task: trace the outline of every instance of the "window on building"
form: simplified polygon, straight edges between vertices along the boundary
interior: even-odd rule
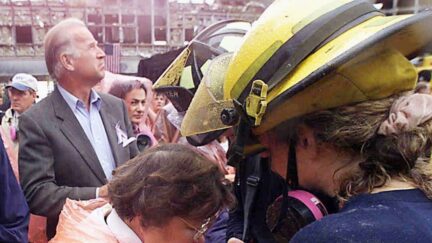
[[[194,35],[194,29],[192,28],[189,28],[185,29],[185,41],[191,41],[193,39]]]
[[[164,16],[156,15],[154,19],[155,29],[155,40],[158,41],[167,41],[166,24],[166,17]]]
[[[95,14],[90,14],[89,13],[88,18],[87,20],[89,25],[97,25],[102,23],[102,15],[101,15],[97,13]]]
[[[19,44],[26,44],[31,43],[33,42],[32,33],[32,27],[30,26],[16,26],[16,43]]]
[[[135,18],[134,15],[122,15],[122,24],[133,24],[135,22]]]
[[[118,14],[106,14],[105,17],[105,24],[118,24],[119,22],[119,18]]]
[[[128,27],[123,27],[124,41],[122,42],[127,43],[134,43],[136,42],[135,29],[136,28]]]
[[[118,43],[120,42],[119,27],[114,27],[115,26],[111,27],[105,27],[105,42],[110,43]]]
[[[142,16],[138,16],[138,39],[139,43],[151,43],[151,19],[149,15],[140,15]]]
[[[167,37],[166,28],[156,28],[155,31],[155,40],[158,41],[167,41]]]
[[[102,27],[94,26],[90,26],[88,27],[90,31],[93,35],[97,42],[102,43],[103,43],[103,31]]]

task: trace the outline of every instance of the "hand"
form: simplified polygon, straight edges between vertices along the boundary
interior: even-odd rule
[[[226,242],[229,243],[245,243],[243,241],[237,238],[231,237],[233,238],[231,238]]]
[[[101,198],[107,198],[108,196],[108,185],[105,185],[99,188],[99,190],[98,197]]]

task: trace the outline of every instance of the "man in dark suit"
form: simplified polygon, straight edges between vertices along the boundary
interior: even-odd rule
[[[78,200],[85,200],[100,197],[105,197],[107,193],[106,183],[111,177],[113,169],[135,156],[139,152],[133,137],[133,133],[124,103],[119,99],[109,95],[99,94],[92,89],[104,76],[104,63],[105,53],[97,46],[97,42],[82,21],[75,19],[68,19],[60,22],[49,31],[44,39],[46,65],[50,74],[57,82],[55,90],[46,98],[21,115],[19,124],[20,132],[19,167],[21,184],[32,213],[48,217],[47,232],[49,238],[54,236],[59,214],[67,198]]]

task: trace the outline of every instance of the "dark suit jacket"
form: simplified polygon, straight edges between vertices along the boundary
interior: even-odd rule
[[[48,217],[47,235],[53,236],[58,218],[66,199],[85,200],[95,198],[96,194],[96,188],[106,184],[107,180],[96,154],[84,131],[72,111],[56,88],[50,95],[38,103],[34,105],[20,116],[19,128],[20,132],[19,163],[20,181],[32,213]],[[102,100],[100,112],[117,167],[138,154],[138,150],[135,141],[124,148],[119,144],[115,127],[118,123],[123,131],[127,131],[128,137],[134,136],[124,103],[119,99],[113,96],[105,94],[99,94]]]

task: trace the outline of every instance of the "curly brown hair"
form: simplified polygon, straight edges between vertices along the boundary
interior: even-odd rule
[[[186,146],[178,144],[164,144],[150,149],[116,169],[113,178],[108,185],[109,197],[113,206],[121,218],[130,220],[137,216],[141,216],[141,226],[146,227],[151,226],[160,227],[169,222],[169,220],[176,216],[193,220],[203,220],[214,215],[222,208],[232,206],[234,198],[230,191],[229,184],[215,164]]]
[[[412,183],[432,199],[432,169],[429,162],[430,158],[432,139],[432,120],[420,125],[415,130],[387,136],[377,134],[378,129],[382,122],[388,118],[391,107],[395,100],[405,94],[400,94],[385,99],[363,102],[308,114],[296,120],[293,124],[304,124],[312,128],[317,139],[334,145],[342,151],[348,151],[354,154],[360,155],[361,161],[358,165],[358,169],[345,174],[341,178],[337,178],[339,186],[339,196],[344,200],[354,195],[365,192],[370,192],[374,189],[383,186],[392,178],[398,178]]]

